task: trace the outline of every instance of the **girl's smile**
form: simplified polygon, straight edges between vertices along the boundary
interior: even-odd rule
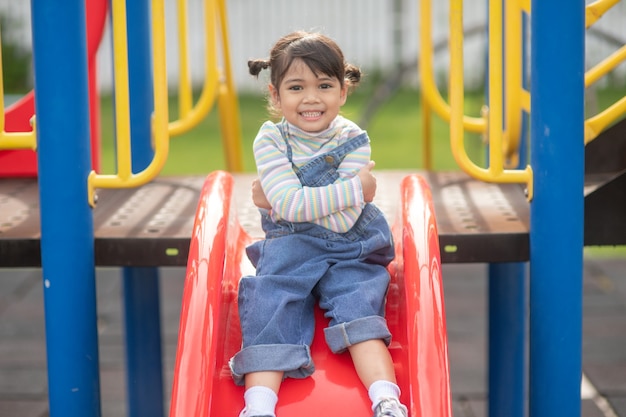
[[[322,114],[322,112],[302,112],[300,115],[308,120],[316,120],[320,118]]]

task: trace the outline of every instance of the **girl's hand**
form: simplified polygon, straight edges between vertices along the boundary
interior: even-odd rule
[[[261,186],[260,180],[257,177],[252,183],[252,199],[254,204],[259,208],[271,210],[272,207],[265,194]]]
[[[375,161],[371,161],[366,165],[359,171],[358,176],[361,181],[363,195],[365,203],[369,203],[373,201],[376,191],[377,184],[376,183],[376,179],[371,172],[375,165]]]

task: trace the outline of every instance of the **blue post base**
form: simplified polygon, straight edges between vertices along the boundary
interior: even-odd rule
[[[526,412],[527,376],[527,302],[528,301],[526,263],[499,263],[489,265],[489,297],[488,384],[489,401],[488,406],[488,416],[524,417]]]
[[[124,294],[127,366],[127,384],[129,417],[164,417],[162,362],[162,348],[160,321],[158,268],[148,268],[125,268],[123,272],[124,284]]]

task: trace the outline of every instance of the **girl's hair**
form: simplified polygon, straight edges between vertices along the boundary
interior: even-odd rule
[[[335,41],[322,34],[302,31],[297,31],[281,37],[271,50],[269,59],[254,59],[248,61],[249,73],[257,77],[261,70],[271,68],[270,82],[277,90],[295,59],[301,59],[316,76],[320,74],[337,78],[340,82],[342,87],[347,84],[349,88],[358,85],[361,77],[361,72],[359,68],[351,64],[345,62],[343,53]]]

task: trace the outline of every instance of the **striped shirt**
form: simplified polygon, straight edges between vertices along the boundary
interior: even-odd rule
[[[337,171],[339,177],[334,184],[322,187],[311,187],[303,186],[294,171],[287,155],[286,138],[292,149],[292,160],[295,166],[300,167],[316,156],[327,153],[340,145],[364,132],[353,122],[341,116],[337,116],[327,130],[312,134],[301,130],[284,120],[278,123],[266,122],[261,126],[253,145],[253,151],[261,184],[266,196],[272,207],[270,215],[273,221],[283,220],[291,222],[312,222],[338,233],[345,233],[354,225],[365,205],[360,180],[357,175],[360,169],[370,161],[371,149],[369,143],[348,154],[341,163]]]

